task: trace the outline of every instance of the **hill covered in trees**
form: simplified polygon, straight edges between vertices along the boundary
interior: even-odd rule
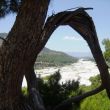
[[[77,61],[77,58],[71,56],[63,52],[51,50],[45,47],[41,52],[38,57],[36,61],[35,68],[38,67],[54,66],[62,66],[73,63]]]

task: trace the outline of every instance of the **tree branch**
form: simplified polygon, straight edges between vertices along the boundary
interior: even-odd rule
[[[81,7],[76,10],[74,11],[64,11],[57,14],[55,14],[49,17],[48,18],[43,28],[42,35],[41,34],[42,38],[41,43],[42,45],[40,46],[44,47],[44,46],[52,34],[56,29],[58,27],[61,25],[67,25],[72,26],[70,25],[74,23],[72,22],[77,23],[77,27],[76,24],[74,24],[76,28],[81,27],[82,29],[81,23],[83,23],[85,25],[86,22],[88,28],[88,25],[91,24],[87,21],[92,18],[90,17],[89,16],[85,11],[87,9],[93,9],[91,8],[85,8]],[[85,30],[84,27],[83,25],[83,27],[83,34]],[[80,30],[77,31],[81,31],[82,34],[82,31]],[[85,39],[83,35],[82,37]],[[87,31],[87,27],[86,29]]]
[[[39,92],[38,87],[38,81],[36,75],[34,71],[34,68],[32,68],[31,72],[29,74],[25,74],[25,75],[27,82],[29,94],[29,100],[31,104],[31,105],[34,109],[35,110],[45,110],[45,109],[42,98]]]
[[[64,101],[55,107],[53,110],[62,110],[63,107],[65,107],[70,104],[79,102],[85,98],[96,94],[102,91],[103,89],[104,91],[104,89],[102,85],[97,88],[93,90],[78,96],[76,96]]]
[[[67,11],[61,12],[55,15],[50,16],[47,20],[43,28],[41,40],[40,42],[41,42],[39,46],[39,51],[41,51],[52,34],[56,29],[58,27],[61,25],[68,25],[73,29],[77,31],[87,42],[90,48],[96,62],[99,70],[100,72],[102,83],[106,90],[109,97],[110,99],[110,76],[109,74],[107,65],[103,57],[103,56],[98,40],[96,31],[93,20],[92,19],[85,10],[85,8],[80,8],[74,11]]]
[[[69,11],[74,9],[78,9],[89,10],[93,10],[93,8],[89,7],[88,8],[80,7],[74,7],[76,8],[71,8],[64,11]]]

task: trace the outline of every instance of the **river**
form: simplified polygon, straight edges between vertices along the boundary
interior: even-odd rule
[[[62,76],[60,83],[65,82],[69,80],[79,80],[80,84],[80,85],[84,85],[88,86],[92,84],[91,83],[89,80],[90,77],[98,75],[99,73],[98,69],[95,62],[83,59],[79,59],[77,62],[70,65],[67,65],[63,67],[58,68],[56,67],[47,67],[43,69],[39,70],[35,70],[36,75],[42,77],[48,76],[55,73],[56,71],[60,70],[61,78]],[[26,82],[25,78],[24,78],[22,86],[24,86],[22,87],[26,86]]]

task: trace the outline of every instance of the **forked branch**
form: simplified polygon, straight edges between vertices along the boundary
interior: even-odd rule
[[[6,42],[6,39],[0,36],[0,39]]]
[[[108,70],[108,67],[105,61],[99,44],[96,31],[93,20],[92,19],[88,14],[83,8],[80,8],[74,11],[67,11],[61,12],[53,16],[50,16],[47,20],[43,28],[42,35],[40,43],[41,45],[39,47],[39,51],[41,51],[41,50],[45,45],[48,40],[52,34],[57,28],[58,27],[62,25],[68,25],[78,32],[84,39],[88,44],[90,48],[94,58],[97,64],[101,77],[102,83],[107,92],[107,93],[110,99],[110,78]]]
[[[61,110],[68,105],[70,105],[70,104],[79,102],[85,98],[96,94],[102,91],[103,90],[104,90],[103,86],[102,85],[97,88],[93,90],[78,96],[76,96],[64,101],[55,107],[53,110]]]

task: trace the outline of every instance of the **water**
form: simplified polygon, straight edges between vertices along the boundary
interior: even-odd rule
[[[95,63],[95,62],[90,61],[88,60],[80,59],[75,63],[73,63],[73,64],[58,68],[54,67],[47,67],[43,69],[39,70],[35,70],[36,75],[41,77],[45,77],[53,74],[60,69],[60,73],[62,78],[60,82],[60,83],[65,82],[69,80],[79,80],[80,84],[80,85],[84,85],[88,86],[92,84],[91,83],[89,80],[90,77],[98,75],[99,73],[98,69]],[[26,86],[26,82],[25,79],[23,82],[23,86]]]

